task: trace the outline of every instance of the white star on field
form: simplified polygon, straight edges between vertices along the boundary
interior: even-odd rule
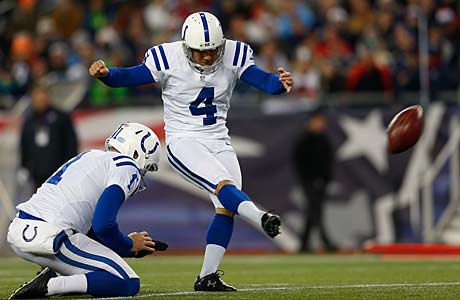
[[[375,167],[381,174],[388,169],[387,148],[387,135],[382,123],[382,117],[380,111],[374,110],[367,115],[365,119],[355,119],[348,116],[343,116],[340,121],[340,123],[347,136],[347,140],[342,144],[338,151],[338,159],[345,160],[361,156],[365,156]]]

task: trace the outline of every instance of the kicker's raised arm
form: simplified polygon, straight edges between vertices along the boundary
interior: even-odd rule
[[[242,75],[240,79],[250,85],[270,94],[281,94],[285,92],[289,93],[291,91],[293,84],[293,79],[291,73],[286,71],[281,67],[277,69],[279,75],[274,74],[266,71],[262,69],[255,65],[252,65],[245,70]]]
[[[132,67],[122,68],[124,67],[112,67],[108,68],[103,60],[100,60],[93,62],[88,71],[90,75],[99,79],[108,86],[113,87],[125,87],[136,86],[153,83],[155,82],[152,75],[149,70],[144,64],[140,64]]]

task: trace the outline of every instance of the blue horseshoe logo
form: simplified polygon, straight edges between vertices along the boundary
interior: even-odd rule
[[[149,132],[144,136],[143,137],[141,141],[141,148],[143,152],[149,154],[153,154],[156,150],[159,145],[159,144],[157,141],[156,143],[152,150],[147,151],[144,144],[145,140],[150,136],[151,136],[151,133]]]
[[[34,234],[31,238],[27,238],[25,235],[25,233],[29,227],[29,224],[27,224],[22,233],[22,235],[23,239],[27,242],[31,242],[37,235],[38,231],[37,233],[37,228],[39,227],[35,226],[34,227]]]

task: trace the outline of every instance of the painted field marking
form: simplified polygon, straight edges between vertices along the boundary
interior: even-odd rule
[[[255,288],[244,288],[238,289],[238,292],[245,292],[268,291],[292,291],[301,290],[324,289],[357,289],[380,288],[385,288],[404,287],[408,288],[419,287],[456,286],[460,286],[460,282],[435,282],[431,283],[400,283],[378,284],[364,284],[342,285],[326,285],[314,286],[292,287],[287,286],[285,287],[277,287]],[[119,297],[97,298],[77,298],[72,300],[99,300],[103,299],[107,300],[116,299],[132,299],[152,297],[177,296],[184,295],[190,295],[204,293],[206,292],[184,291],[178,291],[180,292],[158,293],[154,293],[141,295],[137,295],[133,297]]]

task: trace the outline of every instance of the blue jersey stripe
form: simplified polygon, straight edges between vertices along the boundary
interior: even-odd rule
[[[155,48],[152,48],[150,49],[152,53],[154,58],[155,64],[157,71],[160,71],[161,69],[159,61]]]
[[[236,47],[235,53],[233,61],[233,65],[236,66],[237,66],[239,56],[240,52],[241,42],[238,41]]]
[[[122,161],[124,162],[120,162],[116,163],[117,168],[118,167],[123,166],[131,166],[135,167],[138,172],[141,173],[141,171],[137,165],[136,163],[129,161]]]
[[[204,30],[204,34],[205,42],[210,42],[209,32],[208,23],[206,17],[204,13],[200,13],[200,16],[202,20]]]
[[[112,158],[114,161],[124,158],[134,161],[132,157],[125,155],[119,155],[121,156],[117,156]]]
[[[123,268],[114,261],[106,257],[86,252],[78,248],[71,243],[69,239],[64,240],[64,244],[68,250],[75,254],[75,255],[80,256],[84,258],[101,262],[108,265],[114,269],[125,279],[129,279],[129,276]]]
[[[166,70],[167,70],[169,69],[169,65],[167,59],[162,45],[160,45],[158,46],[162,59],[163,59],[163,63]]]
[[[186,167],[178,158],[173,155],[170,149],[169,145],[168,144],[167,149],[168,153],[175,163],[183,169],[183,171],[188,173],[188,175],[189,175],[195,179],[208,186],[213,190],[215,190],[217,186],[218,185],[213,184],[207,180],[200,176],[196,174]]]
[[[243,55],[241,63],[240,67],[241,66],[242,68],[245,62],[248,50],[248,45],[244,43],[242,44],[244,44],[243,51]]]

